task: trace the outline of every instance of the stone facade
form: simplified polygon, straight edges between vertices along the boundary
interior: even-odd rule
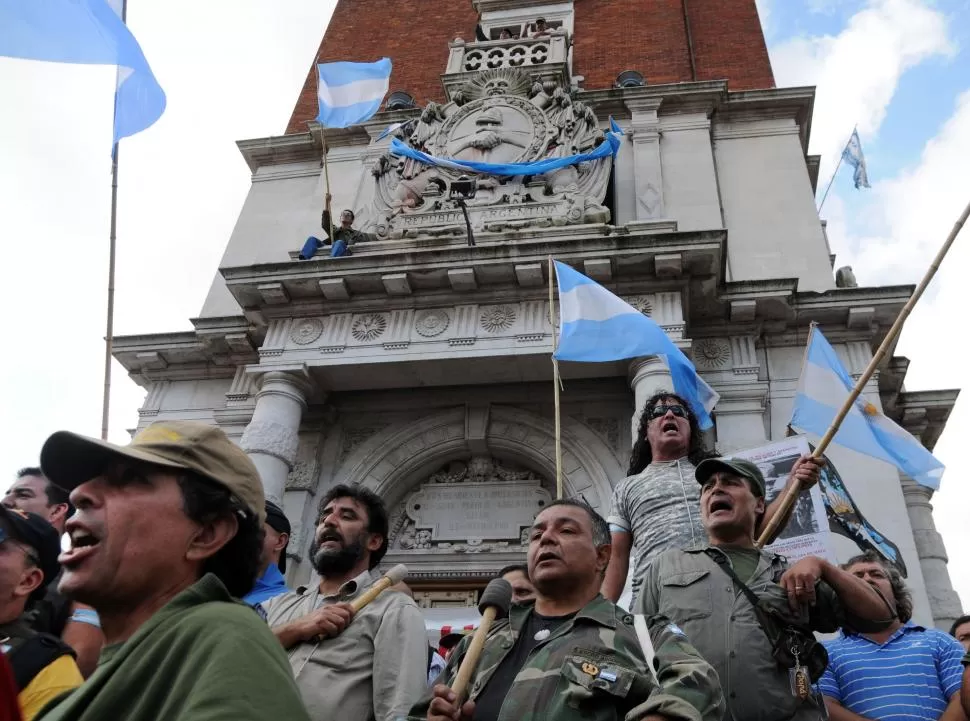
[[[303,239],[316,231],[324,188],[321,128],[238,143],[252,173],[252,186],[193,332],[116,338],[115,356],[148,392],[138,426],[166,418],[195,418],[217,424],[252,455],[270,498],[281,501],[293,524],[291,581],[310,578],[307,555],[319,496],[335,483],[362,483],[384,496],[393,514],[389,562],[406,562],[416,583],[483,580],[522,556],[522,521],[556,493],[548,263],[550,254],[599,281],[660,324],[721,396],[712,441],[725,453],[785,436],[810,322],[819,322],[852,374],[859,375],[912,291],[912,287],[837,287],[824,227],[814,209],[816,159],[806,156],[814,91],[804,88],[732,92],[723,76],[769,79],[759,60],[738,56],[738,76],[719,70],[723,51],[706,39],[715,3],[693,2],[697,81],[607,90],[578,90],[575,72],[591,26],[579,4],[505,0],[475,0],[486,29],[541,12],[560,23],[552,36],[533,40],[454,42],[449,33],[424,32],[421,53],[442,49],[442,81],[448,103],[380,114],[360,127],[327,131],[326,147],[335,208],[353,208],[361,228],[379,239],[358,244],[349,258],[296,260]],[[650,394],[671,384],[665,366],[653,358],[598,364],[562,364],[563,489],[606,513],[612,488],[624,475],[638,410]],[[901,547],[921,622],[944,625],[960,611],[946,572],[946,554],[930,514],[928,491],[900,478],[895,468],[836,447],[829,454],[868,519]],[[399,159],[378,136],[390,122],[405,121],[399,139],[433,154],[520,161],[589,148],[599,142],[610,115],[625,131],[614,163],[598,162],[565,173],[514,179],[477,177],[482,202],[468,205],[477,245],[470,247],[448,188],[457,175]],[[932,448],[956,399],[955,391],[904,392],[905,359],[891,358],[871,382],[866,395]],[[439,24],[475,21],[465,2],[443,5]],[[328,35],[339,34],[348,3],[340,2]],[[836,551],[844,559],[857,549],[836,536]],[[343,52],[354,43],[330,43],[328,52]],[[416,16],[395,12],[389,23]]]

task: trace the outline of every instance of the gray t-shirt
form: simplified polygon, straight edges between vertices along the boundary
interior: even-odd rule
[[[700,515],[700,486],[694,478],[695,467],[685,457],[675,461],[650,463],[640,474],[624,478],[613,490],[608,523],[632,534],[632,594],[634,602],[638,596],[646,567],[651,558],[671,548],[687,548],[707,542]]]

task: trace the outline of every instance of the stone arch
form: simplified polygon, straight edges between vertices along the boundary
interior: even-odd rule
[[[450,460],[463,458],[484,448],[495,455],[516,461],[548,478],[555,479],[555,437],[553,421],[527,410],[507,405],[491,405],[484,409],[461,406],[431,414],[417,420],[392,426],[372,436],[352,453],[338,470],[337,477],[348,483],[358,483],[381,494],[390,508],[399,503],[416,484]],[[594,432],[581,422],[564,416],[562,422],[563,478],[564,496],[581,495],[603,515],[608,512],[613,483],[625,475],[611,448]],[[483,423],[481,412],[487,415]]]

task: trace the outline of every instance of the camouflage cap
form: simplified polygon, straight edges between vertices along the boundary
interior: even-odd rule
[[[752,484],[752,489],[755,495],[764,498],[766,486],[764,477],[757,465],[749,461],[741,459],[710,458],[702,461],[695,470],[695,477],[699,484],[704,484],[715,472],[722,471],[748,479]]]
[[[225,487],[263,523],[266,517],[263,489],[257,469],[249,457],[217,427],[197,421],[160,421],[152,424],[136,435],[128,445],[121,446],[66,431],[58,431],[48,438],[41,451],[41,467],[45,475],[54,485],[70,490],[101,474],[111,462],[123,458],[171,468],[190,470]]]

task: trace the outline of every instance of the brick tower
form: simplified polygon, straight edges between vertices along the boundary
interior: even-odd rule
[[[773,89],[774,81],[755,0],[617,0],[572,3],[518,2],[518,11],[500,11],[501,4],[490,0],[398,0],[389,12],[387,0],[339,0],[287,126],[286,133],[303,132],[316,113],[315,63],[342,60],[367,62],[386,55],[395,63],[390,89],[409,93],[419,105],[444,98],[439,78],[444,49],[454,38],[475,39],[478,26],[496,38],[502,27],[512,28],[541,14],[555,24],[557,15],[571,29],[573,73],[584,78],[581,86],[588,91],[612,88],[619,74],[627,70],[639,71],[649,84],[727,79],[730,90]],[[568,12],[550,10],[569,6]]]

